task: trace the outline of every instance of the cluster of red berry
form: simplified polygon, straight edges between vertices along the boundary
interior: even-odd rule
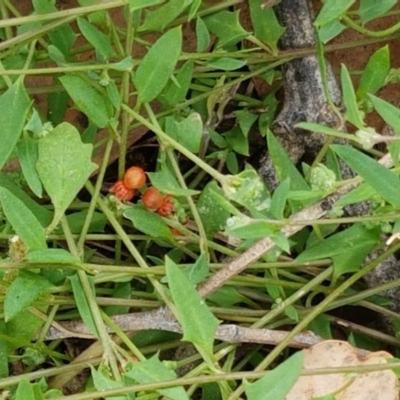
[[[122,180],[118,180],[110,189],[110,192],[115,194],[115,197],[121,201],[131,201],[135,195],[135,191],[141,188],[145,185],[147,180],[146,175],[143,169],[136,166],[132,166],[126,170],[125,174]],[[169,195],[164,195],[157,189],[153,187],[149,187],[142,195],[142,200],[143,204],[148,210],[156,212],[161,216],[166,216],[172,213],[174,210],[173,196]]]

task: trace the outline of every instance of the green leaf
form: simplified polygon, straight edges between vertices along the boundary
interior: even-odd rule
[[[202,139],[203,135],[203,123],[201,117],[198,113],[193,113],[181,121],[177,121],[174,117],[167,117],[165,124],[165,132],[171,137],[181,144],[194,154],[199,152]]]
[[[183,340],[191,342],[205,350],[208,354],[212,354],[214,338],[219,322],[215,317],[207,306],[204,300],[200,297],[195,288],[188,280],[183,273],[173,261],[167,257],[166,260],[166,272],[172,297],[177,311],[177,317],[183,329]]]
[[[158,189],[165,194],[169,194],[177,196],[190,196],[198,194],[200,192],[195,190],[185,189],[181,188],[175,177],[174,177],[170,171],[165,168],[162,171],[153,173],[147,173],[152,185]]]
[[[399,210],[400,206],[400,184],[399,177],[394,173],[386,168],[370,157],[348,146],[342,145],[332,145],[331,148],[336,153],[359,175],[383,198]]]
[[[52,286],[49,281],[37,274],[26,270],[20,270],[18,275],[7,290],[4,302],[4,317],[6,322],[12,319],[28,307],[43,294],[47,293]]]
[[[247,64],[247,61],[233,58],[226,57],[222,57],[220,58],[214,59],[208,62],[207,62],[206,66],[211,68],[216,69],[227,71],[231,71],[242,68],[243,66]]]
[[[121,105],[122,100],[117,86],[115,82],[112,80],[110,80],[107,85],[106,87],[106,91],[109,98],[112,104],[115,109],[119,109]]]
[[[54,29],[48,31],[47,33],[49,37],[52,44],[56,47],[66,56],[68,56],[73,45],[77,37],[69,23],[61,26]],[[43,14],[57,12],[58,10],[55,5],[53,1],[33,0],[32,4],[35,10],[35,14]]]
[[[292,191],[301,190],[310,190],[308,185],[300,173],[294,165],[290,158],[282,146],[272,133],[271,131],[268,131],[267,138],[268,148],[269,152],[274,164],[278,177],[281,182],[285,180],[285,179],[289,179],[291,184],[290,186]]]
[[[379,239],[378,234],[379,234],[378,230],[367,230],[362,224],[358,223],[345,230],[328,237],[327,239],[321,240],[315,244],[303,251],[296,259],[297,262],[311,261],[339,256],[343,253],[347,253],[352,252],[355,247],[359,245],[363,241],[373,241]]]
[[[22,78],[20,78],[4,93],[0,97],[0,118],[1,136],[0,159],[0,170],[2,169],[10,156],[19,138],[25,123],[26,118],[30,107],[30,101],[23,84]]]
[[[197,12],[200,7],[202,3],[202,0],[192,0],[192,3],[189,12],[188,21],[190,21],[196,16]]]
[[[318,28],[318,33],[320,41],[325,44],[326,43],[337,36],[343,31],[346,29],[346,26],[340,23],[340,20],[334,20]]]
[[[50,122],[55,126],[62,122],[64,120],[64,116],[67,108],[68,100],[68,95],[64,90],[59,92],[49,93],[47,96],[47,104],[48,108],[47,117]]]
[[[139,95],[139,102],[149,102],[155,99],[161,92],[166,85],[174,70],[180,54],[182,45],[182,34],[181,27],[179,26],[170,30],[158,39],[153,45],[143,59],[138,68],[134,77],[134,82]]]
[[[348,71],[345,65],[342,63],[341,74],[341,80],[343,95],[343,102],[346,109],[346,119],[359,129],[362,129],[364,125],[362,115],[358,108],[357,101],[352,82]]]
[[[113,298],[120,299],[124,299],[128,300],[131,299],[132,292],[131,279],[129,276],[128,281],[124,282],[116,282],[111,295]],[[125,305],[111,305],[104,308],[104,312],[105,311],[107,315],[120,315],[129,313],[130,308],[129,305]]]
[[[26,255],[25,260],[30,263],[37,264],[35,263],[44,264],[59,264],[76,265],[80,263],[80,260],[76,258],[69,252],[63,249],[48,249],[44,250],[38,250],[30,252]]]
[[[66,216],[71,233],[76,234],[80,234],[86,219],[88,212],[87,210],[77,212],[73,213]],[[107,217],[101,212],[94,212],[92,216],[88,231],[88,233],[94,233],[105,232],[104,228],[107,225],[108,221]]]
[[[359,85],[356,94],[358,100],[364,100],[367,96],[367,94],[374,94],[381,88],[385,85],[386,79],[390,69],[390,62],[389,47],[386,45],[380,49],[375,52],[370,58],[361,76]]]
[[[369,184],[363,183],[348,193],[342,196],[336,203],[336,207],[343,207],[347,205],[356,203],[370,200],[376,194]]]
[[[378,1],[374,0],[360,0],[360,7],[357,11],[363,24],[364,24],[374,19],[378,18],[384,14],[398,2],[395,0],[382,0]]]
[[[38,220],[43,227],[46,227],[51,221],[52,217],[52,213],[48,210],[42,206],[38,204],[23,190],[13,182],[4,174],[0,172],[0,187],[7,189],[7,190],[21,201],[34,215]]]
[[[210,181],[205,187],[202,191],[196,204],[201,219],[205,230],[208,237],[212,238],[216,232],[221,231],[224,229],[226,222],[230,215],[230,214],[218,201],[211,193],[215,191],[218,192],[222,197],[223,192],[218,186],[215,181]]]
[[[107,27],[109,22],[109,20],[107,16],[108,12],[107,10],[99,10],[99,11],[91,13],[88,16],[89,21],[97,25],[99,25],[103,27]],[[78,0],[79,5],[82,6],[86,6],[97,5],[99,4],[98,0]]]
[[[251,34],[240,25],[239,19],[239,11],[232,12],[228,11],[220,11],[204,18],[204,21],[207,27],[210,32],[215,34],[218,38],[217,48],[221,48],[231,46],[241,41]]]
[[[83,321],[90,331],[94,336],[99,337],[97,330],[96,324],[89,304],[87,299],[86,294],[78,274],[73,275],[68,277],[71,283],[76,305],[78,309],[80,315]],[[91,290],[91,296],[95,297],[94,277],[88,277],[87,277],[89,281]]]
[[[29,187],[36,196],[40,198],[42,197],[43,188],[36,169],[36,165],[38,158],[38,142],[30,138],[28,134],[25,132],[21,140],[17,143],[18,156],[20,163],[22,171],[27,182]]]
[[[290,188],[290,180],[288,179],[283,180],[274,192],[271,199],[271,204],[270,211],[276,219],[284,219],[284,212],[287,199],[289,194]]]
[[[110,69],[123,72],[131,72],[134,66],[134,62],[131,56],[128,56],[121,60],[121,61],[113,63],[110,64]]]
[[[206,51],[210,44],[210,35],[204,20],[199,17],[198,17],[196,21],[196,26],[197,48],[197,52],[201,53]]]
[[[309,326],[308,324],[308,329],[324,339],[331,339],[333,338],[331,330],[331,320],[328,316],[324,314],[320,314],[310,322]]]
[[[363,264],[366,258],[371,252],[378,243],[379,239],[377,233],[375,236],[366,234],[367,235],[361,235],[361,240],[357,243],[347,252],[345,251],[337,255],[332,257],[333,264],[334,268],[333,279],[335,282],[339,276],[353,272],[359,271]]]
[[[157,238],[165,238],[173,241],[173,235],[170,230],[168,226],[159,215],[153,212],[147,210],[140,205],[134,205],[123,213],[124,217],[131,220],[136,229],[152,237]]]
[[[229,221],[235,221],[235,223],[229,223],[226,229],[225,233],[227,235],[243,239],[252,239],[257,240],[266,237],[271,237],[273,233],[273,229],[271,229],[271,225],[267,221],[247,219],[241,220],[235,220],[234,217]]]
[[[262,9],[262,4],[265,3],[265,0],[249,0],[250,15],[256,38],[260,40],[269,46],[275,54],[278,50],[277,43],[285,31],[285,28],[280,25],[272,7]]]
[[[15,395],[15,400],[36,400],[33,384],[32,384],[26,379],[21,379],[18,385]]]
[[[251,166],[247,165],[245,170],[236,175],[231,176],[227,175],[222,183],[223,190],[227,198],[234,201],[250,210],[256,210],[260,213],[268,211],[270,204],[270,195],[266,187],[264,182],[258,173]]]
[[[166,101],[167,105],[173,106],[185,100],[189,89],[193,74],[194,64],[193,60],[189,60],[184,63],[179,71],[176,75],[175,80],[170,79],[160,95],[160,101]]]
[[[43,326],[44,322],[41,318],[27,310],[21,312],[14,318],[6,324],[7,330],[7,335],[14,339],[14,341],[8,343],[9,351],[22,347],[26,347],[26,342],[29,342],[33,340],[39,329]],[[42,312],[46,312],[47,308],[45,307],[38,307]]]
[[[235,111],[234,114],[237,119],[240,128],[244,136],[247,137],[250,130],[253,125],[256,121],[258,117],[259,116],[252,113],[247,110],[243,109],[244,110]]]
[[[94,48],[97,54],[99,54],[102,58],[106,60],[113,55],[113,50],[110,37],[99,30],[92,24],[85,19],[86,18],[78,17],[77,22],[78,26],[83,35],[87,40]]]
[[[86,114],[91,121],[99,128],[104,128],[109,125],[112,107],[110,100],[102,93],[98,91],[90,84],[86,80],[74,75],[66,75],[59,78],[62,84],[74,102],[81,111]]]
[[[213,293],[207,297],[207,299],[217,304],[218,306],[223,307],[230,308],[236,304],[240,303],[244,303],[249,302],[247,298],[238,292],[237,288],[230,286],[223,286]]]
[[[153,11],[147,11],[145,14],[145,20],[143,25],[139,29],[139,31],[162,31],[184,11],[192,2],[192,0],[169,0],[166,4]]]
[[[181,270],[185,275],[191,284],[196,285],[202,282],[207,276],[209,272],[209,266],[205,254],[200,254],[195,263],[195,264],[189,266],[182,269]]]
[[[43,227],[29,208],[18,198],[8,190],[0,187],[0,201],[4,214],[16,233],[23,241],[29,251],[40,250],[47,248],[45,235],[45,231]]]
[[[288,359],[271,371],[270,371],[262,378],[251,384],[244,382],[245,391],[248,400],[284,400],[287,395],[294,385],[299,377],[303,367],[304,353],[303,351],[299,351]]]
[[[50,231],[57,225],[67,208],[74,199],[85,183],[93,171],[97,169],[97,165],[91,161],[91,157],[93,146],[90,144],[83,144],[77,129],[68,123],[62,123],[55,128],[48,136],[39,140],[39,157],[37,165],[37,169],[45,189],[50,197],[55,208],[55,212]]]
[[[378,114],[382,117],[384,121],[394,129],[397,135],[400,135],[400,109],[394,106],[388,102],[373,95],[368,95],[374,107]]]
[[[368,95],[375,109],[378,113],[384,120],[387,124],[391,126],[396,134],[396,135],[400,135],[400,124],[399,126],[400,118],[400,110],[396,107],[389,103],[379,98],[372,95]],[[393,160],[396,167],[398,167],[399,162],[400,144],[399,140],[391,143],[388,147],[389,152]]]
[[[163,3],[166,0],[129,0],[129,9],[132,14],[135,11],[140,10],[144,8]]]
[[[130,363],[131,369],[127,370],[124,375],[136,381],[140,384],[146,384],[167,381],[176,379],[176,373],[170,369],[163,363],[159,360],[157,355],[155,355],[147,360],[136,363]],[[186,392],[182,386],[176,387],[162,389],[157,389],[157,392],[169,399],[178,400],[188,400],[189,398]]]
[[[267,131],[267,139],[269,154],[273,162],[279,181],[282,182],[289,178],[290,184],[290,191],[310,191],[310,188],[303,177],[295,166],[290,158],[282,146],[269,129]],[[296,202],[294,199],[291,203],[291,207],[294,212],[301,210],[304,206],[304,202]]]
[[[93,383],[97,391],[104,391],[114,389],[122,388],[124,384],[120,381],[116,381],[109,378],[110,372],[107,367],[103,365],[99,367],[99,372],[94,367],[90,366],[91,370],[91,374],[93,379]],[[126,400],[129,398],[125,395],[109,397],[106,399],[115,400]]]
[[[235,127],[228,131],[223,134],[223,136],[226,140],[234,152],[247,156],[249,156],[249,142],[246,134],[245,136],[239,126],[235,126]]]
[[[318,27],[326,24],[336,19],[338,19],[347,12],[347,11],[355,2],[355,0],[326,0],[323,5],[323,6],[314,23],[314,25]]]
[[[8,342],[2,338],[0,340],[0,378],[4,378],[8,377],[10,373],[8,360],[9,348],[10,347]],[[7,327],[4,320],[0,320],[0,335],[7,335]]]

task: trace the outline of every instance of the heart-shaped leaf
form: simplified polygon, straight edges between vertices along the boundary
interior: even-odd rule
[[[55,209],[55,213],[52,222],[48,228],[49,232],[53,230],[62,217],[65,211],[81,189],[91,174],[98,166],[91,161],[93,145],[82,143],[79,133],[75,127],[68,123],[62,123],[55,128],[49,135],[39,141],[39,157],[37,165],[38,172],[45,189],[52,200]]]

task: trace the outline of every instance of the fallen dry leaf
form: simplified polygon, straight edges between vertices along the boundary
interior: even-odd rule
[[[300,377],[286,398],[286,400],[309,400],[330,394],[335,394],[335,400],[395,400],[399,399],[399,393],[398,380],[394,372],[390,370],[377,371],[361,374],[353,374],[349,373],[322,375],[304,376]],[[340,367],[362,366],[376,364],[383,364],[387,363],[387,359],[392,357],[389,353],[382,351],[371,353],[353,347],[347,342],[335,340],[329,340],[317,344],[304,351],[305,355],[304,362],[304,369],[310,369]]]

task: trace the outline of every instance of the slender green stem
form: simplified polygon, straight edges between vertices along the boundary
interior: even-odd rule
[[[364,35],[377,38],[383,38],[389,35],[396,33],[400,28],[400,22],[397,23],[393,26],[389,28],[379,31],[373,31],[366,28],[360,25],[355,22],[349,17],[345,15],[341,18],[349,27],[355,30]]]
[[[184,155],[189,159],[195,163],[201,168],[210,174],[213,178],[222,183],[224,181],[225,177],[202,160],[191,152],[178,142],[169,136],[162,130],[144,118],[138,113],[127,106],[123,103],[122,108],[134,117],[140,123],[156,133],[162,140],[166,142]]]
[[[90,226],[96,206],[104,178],[113,143],[113,139],[109,138],[104,153],[101,166],[96,182],[93,195],[90,203],[84,223],[77,244],[78,252],[82,260],[84,253],[84,247],[86,236]]]
[[[108,335],[97,304],[88,279],[86,272],[82,270],[78,270],[77,273],[82,286],[91,311],[94,322],[106,356],[110,364],[111,370],[116,380],[120,381],[121,377],[117,363],[114,354],[110,336]],[[78,249],[74,241],[71,237],[71,232],[66,218],[64,216],[61,221],[63,231],[70,251],[75,257],[79,257]]]
[[[80,7],[43,14],[33,14],[33,15],[16,18],[8,19],[0,21],[0,28],[12,26],[17,26],[37,22],[44,22],[50,20],[55,20],[60,19],[66,17],[73,17],[74,20],[77,16],[84,15],[94,12],[123,6],[127,4],[129,0],[116,0],[94,5]]]

